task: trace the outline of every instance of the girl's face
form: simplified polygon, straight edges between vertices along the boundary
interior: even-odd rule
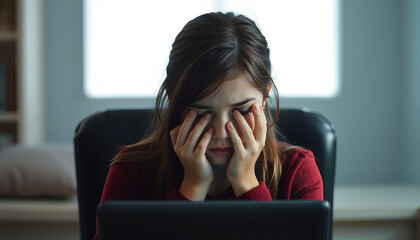
[[[265,106],[265,101],[262,92],[258,89],[254,87],[245,75],[241,75],[234,79],[225,81],[220,88],[205,98],[198,101],[190,105],[188,109],[196,110],[198,115],[197,120],[208,111],[211,115],[211,119],[206,129],[213,126],[214,132],[206,151],[206,157],[213,165],[227,165],[234,152],[232,142],[226,129],[228,121],[231,121],[241,136],[242,134],[237,124],[232,115],[233,109],[238,109],[244,116],[252,130],[255,128],[255,121],[250,111],[252,104],[258,104],[258,106]]]

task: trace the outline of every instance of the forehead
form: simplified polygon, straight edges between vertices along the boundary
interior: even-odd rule
[[[226,103],[235,103],[243,100],[247,98],[253,97],[257,100],[262,100],[263,96],[262,92],[258,89],[255,86],[249,78],[245,75],[239,75],[238,77],[231,79],[226,80],[220,87],[206,97],[196,102],[196,104],[203,104],[207,105],[221,103],[221,102]]]

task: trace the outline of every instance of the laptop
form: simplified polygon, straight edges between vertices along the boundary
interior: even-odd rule
[[[328,239],[331,228],[329,221],[330,204],[326,201],[310,201],[296,200],[288,201],[277,200],[271,202],[249,201],[214,201],[198,202],[176,201],[108,201],[101,203],[98,207],[98,233],[101,240],[116,239],[290,239],[297,240],[301,239],[322,240]]]

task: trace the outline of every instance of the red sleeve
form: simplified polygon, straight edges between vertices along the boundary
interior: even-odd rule
[[[323,182],[313,154],[311,151],[302,149],[295,149],[285,154],[282,166],[283,167],[282,172],[279,189],[279,199],[291,199],[314,200],[323,200]]]
[[[136,191],[136,185],[134,180],[127,167],[124,163],[117,163],[111,166],[106,179],[101,198],[101,202],[108,200],[135,200],[137,196]],[[97,232],[94,237],[94,240],[98,239]]]
[[[101,198],[101,202],[108,200],[133,200],[137,199],[137,190],[135,178],[139,176],[140,172],[135,171],[136,168],[132,162],[121,162],[115,164],[110,167],[103,189]],[[120,152],[126,151],[127,147],[123,146]],[[133,174],[136,175],[138,176],[133,176]]]
[[[293,183],[293,188],[292,194],[293,198],[297,199],[314,200],[323,200],[323,185],[322,178],[319,171],[312,153],[311,151],[310,157],[305,159],[300,165],[296,172]]]
[[[239,196],[232,199],[233,200],[245,200],[264,201],[272,201],[272,199],[269,191],[265,183],[263,182],[259,182],[259,186],[258,186],[243,194]]]
[[[133,200],[137,199],[137,191],[135,181],[133,177],[127,167],[124,163],[117,163],[112,165],[108,173],[102,194],[101,201],[112,200]]]
[[[179,191],[176,187],[172,187],[170,190],[170,191],[166,199],[167,200],[185,200],[189,201],[189,199],[185,198]]]
[[[237,197],[232,197],[228,199],[230,200],[244,200],[265,201],[272,201],[270,193],[265,183],[263,182],[259,182],[259,186],[258,186],[243,194]],[[185,198],[179,191],[176,187],[172,187],[170,191],[166,200],[184,200],[189,201],[189,199]]]

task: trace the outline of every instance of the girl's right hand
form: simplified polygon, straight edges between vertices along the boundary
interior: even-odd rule
[[[214,131],[213,128],[209,128],[201,138],[203,132],[210,120],[211,116],[208,112],[199,120],[195,126],[193,125],[197,116],[197,112],[191,109],[184,122],[171,130],[170,135],[174,150],[178,157],[184,169],[184,178],[179,191],[186,198],[193,201],[204,201],[213,180],[213,171],[211,166],[205,155],[206,150]]]

